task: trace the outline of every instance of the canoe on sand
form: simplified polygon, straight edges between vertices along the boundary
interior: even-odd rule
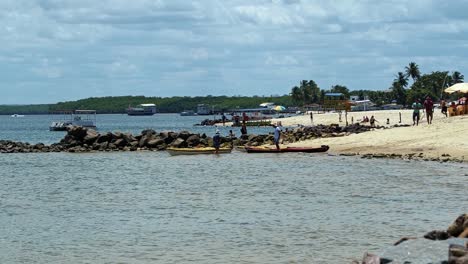
[[[216,154],[215,148],[211,147],[207,147],[203,148],[169,148],[165,149],[169,152],[169,154],[173,156],[176,155],[187,155],[208,154]],[[232,148],[221,148],[218,150],[218,154],[232,153],[231,152]]]
[[[268,147],[245,147],[246,151],[249,153],[274,153],[295,152],[302,152],[311,153],[324,152],[328,151],[329,147],[328,145],[323,145],[319,147],[292,147],[280,148],[278,151],[275,146],[274,148]]]

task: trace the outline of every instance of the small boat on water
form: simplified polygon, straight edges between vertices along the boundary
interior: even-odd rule
[[[20,117],[24,117],[24,115],[17,114],[13,114],[13,115],[10,116],[12,117],[16,117],[14,118]]]
[[[130,116],[147,116],[154,115],[156,112],[156,105],[154,104],[141,104],[136,107],[130,107],[130,105],[127,109],[127,114]]]
[[[249,153],[277,153],[292,152],[296,152],[315,153],[324,152],[328,151],[329,147],[328,145],[323,145],[319,147],[292,147],[280,148],[278,151],[275,146],[274,148],[268,147],[245,147],[246,152]]]
[[[211,147],[207,147],[203,148],[167,148],[166,151],[168,151],[171,156],[180,155],[187,155],[208,154],[216,154],[216,152],[215,148]],[[222,154],[231,153],[232,149],[230,148],[221,148],[218,150],[218,154]]]
[[[80,126],[93,129],[96,129],[96,110],[77,110],[73,111],[57,111],[57,114],[60,114],[62,116],[62,120],[57,121],[53,121],[49,127],[49,131],[66,131],[68,126]]]
[[[194,112],[196,111],[190,110],[185,110],[181,112],[180,115],[181,116],[194,116],[198,114]]]

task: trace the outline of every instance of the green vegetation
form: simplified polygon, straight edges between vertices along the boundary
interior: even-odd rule
[[[143,103],[152,103],[157,104],[158,112],[163,113],[177,113],[186,110],[197,110],[197,104],[207,104],[213,107],[215,111],[222,111],[237,108],[254,108],[265,102],[273,102],[280,105],[289,106],[293,105],[291,98],[287,95],[272,97],[268,97],[252,96],[254,97],[238,96],[230,97],[226,96],[184,97],[170,97],[166,98],[158,97],[132,96],[105,97],[97,98],[90,98],[67,102],[60,102],[56,104],[44,105],[16,105],[0,106],[0,114],[46,114],[53,111],[84,109],[92,109],[101,114],[110,113],[125,113],[128,106],[136,106]]]
[[[436,71],[426,74],[421,74],[419,67],[415,62],[411,62],[403,71],[397,73],[395,78],[388,90],[381,91],[369,90],[357,90],[351,91],[344,85],[334,85],[329,90],[320,89],[314,80],[302,80],[299,85],[292,88],[290,95],[264,97],[258,96],[209,96],[185,97],[166,97],[124,96],[112,97],[90,98],[73,101],[47,105],[0,105],[0,114],[45,114],[51,111],[85,109],[93,109],[100,113],[125,113],[128,107],[144,103],[156,103],[159,113],[176,113],[186,110],[196,110],[198,104],[208,104],[216,111],[224,111],[237,108],[254,108],[265,102],[273,102],[278,105],[289,106],[302,106],[310,104],[321,104],[327,92],[344,94],[347,99],[350,95],[359,96],[360,100],[366,97],[378,106],[395,102],[402,105],[411,105],[415,98],[423,99],[427,96],[431,96],[436,101],[443,99],[453,100],[460,95],[455,94],[449,95],[442,92],[445,88],[464,81],[464,77],[458,70],[450,74],[449,71]],[[413,81],[409,87],[410,82],[409,77]]]
[[[419,67],[414,61],[404,68],[404,72],[398,72],[391,86],[388,90],[381,91],[369,90],[357,90],[349,91],[346,86],[338,85],[334,85],[328,90],[323,90],[319,88],[313,80],[300,82],[300,86],[294,86],[291,90],[291,94],[292,100],[295,104],[300,106],[314,103],[320,104],[323,100],[326,93],[343,93],[347,99],[350,96],[358,96],[361,101],[366,97],[378,106],[395,102],[402,105],[410,105],[417,98],[423,101],[426,96],[431,96],[433,100],[437,101],[441,99],[454,100],[460,95],[454,94],[450,95],[443,93],[444,89],[454,84],[459,83],[464,81],[464,77],[460,72],[456,71],[451,74],[447,71],[435,71],[428,74],[421,74]],[[409,78],[413,79],[410,87],[409,85]]]

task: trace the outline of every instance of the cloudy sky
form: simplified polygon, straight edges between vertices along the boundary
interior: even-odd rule
[[[361,89],[383,90],[389,87],[396,74],[412,61],[416,62],[423,73],[439,70],[459,71],[468,77],[468,0],[422,0],[374,0],[145,0],[0,0],[0,104],[49,103],[95,97],[129,95],[162,96],[231,95],[286,95],[301,79],[314,80],[323,90],[337,84],[344,85],[352,90]]]

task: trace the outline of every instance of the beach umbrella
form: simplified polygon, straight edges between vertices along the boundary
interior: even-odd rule
[[[278,111],[282,111],[286,110],[286,107],[278,105],[277,107],[276,105],[273,109],[273,110]]]
[[[468,83],[458,83],[449,87],[444,90],[445,92],[450,94],[455,92],[468,93]]]

